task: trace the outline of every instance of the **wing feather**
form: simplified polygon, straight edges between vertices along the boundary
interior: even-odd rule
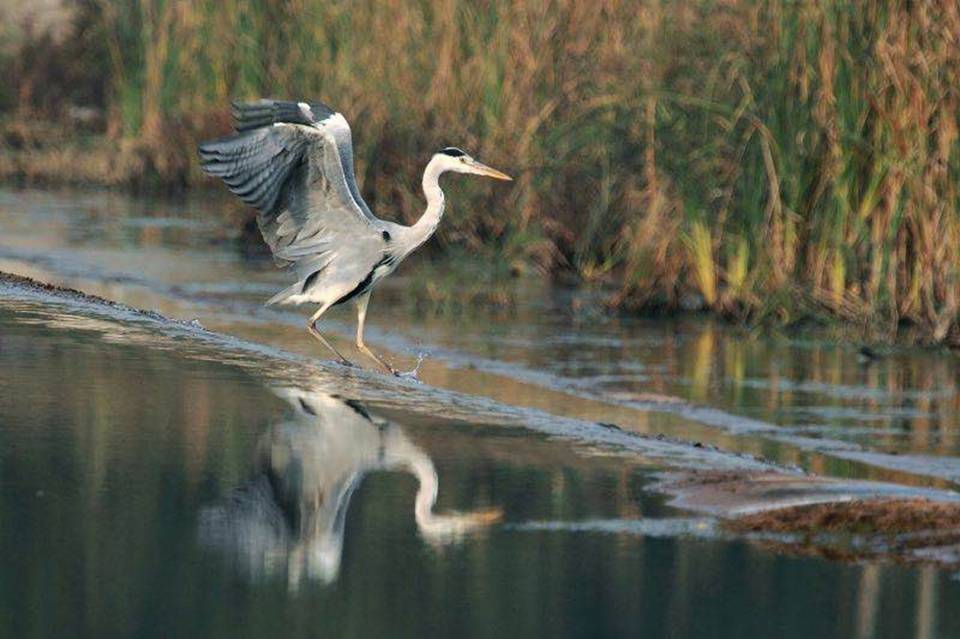
[[[297,275],[298,283],[276,296],[275,301],[301,293],[322,280],[322,286],[334,295],[348,295],[381,264],[386,250],[382,234],[385,225],[373,215],[361,196],[355,180],[351,130],[345,118],[325,104],[263,100],[253,103],[234,103],[233,110],[237,135],[200,144],[199,150],[202,168],[208,174],[221,178],[230,191],[258,210],[258,224],[265,240],[278,260],[289,264]]]
[[[271,127],[249,131],[227,138],[201,144],[199,148],[202,168],[207,173],[221,178],[232,192],[263,214],[272,212],[275,208],[279,194],[295,165],[302,160],[309,141],[294,131],[275,130]]]

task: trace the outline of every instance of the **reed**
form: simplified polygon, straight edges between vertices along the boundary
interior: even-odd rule
[[[732,0],[721,3],[686,0],[488,2],[389,0],[255,2],[251,0],[85,0],[76,5],[74,37],[48,49],[74,51],[78,60],[99,62],[94,75],[73,70],[51,95],[70,97],[71,84],[86,78],[84,100],[101,100],[107,135],[127,158],[131,181],[190,187],[203,183],[192,151],[198,139],[228,130],[226,103],[232,98],[305,95],[332,102],[354,121],[358,176],[365,194],[381,215],[411,222],[420,211],[419,173],[433,149],[454,143],[518,175],[509,195],[472,180],[450,187],[457,192],[439,236],[441,247],[505,251],[512,262],[549,272],[572,271],[584,280],[617,288],[610,304],[629,309],[697,305],[738,318],[789,323],[813,317],[840,317],[892,336],[903,322],[919,327],[930,342],[960,342],[958,291],[960,284],[960,146],[960,10],[955,2]],[[58,82],[21,63],[16,85],[34,89],[6,102],[9,112],[56,111],[35,88]]]

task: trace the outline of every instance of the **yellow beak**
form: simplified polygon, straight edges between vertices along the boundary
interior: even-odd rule
[[[508,175],[491,167],[485,165],[475,160],[471,160],[470,165],[474,173],[490,177],[501,180],[512,181],[512,178]]]

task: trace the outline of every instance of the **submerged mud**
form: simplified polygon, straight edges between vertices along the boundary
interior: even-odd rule
[[[197,322],[173,320],[156,313],[137,309],[77,291],[43,284],[26,278],[4,274],[0,279],[0,293],[26,321],[100,333],[103,339],[174,352],[181,357],[213,361],[241,368],[271,384],[296,385],[309,390],[335,393],[388,408],[458,420],[523,427],[585,446],[594,454],[639,454],[654,464],[684,467],[700,466],[749,470],[772,469],[775,465],[750,455],[720,451],[675,439],[628,432],[599,423],[553,415],[540,410],[509,405],[478,396],[427,386],[416,381],[293,354],[268,346],[203,329]],[[55,314],[49,313],[50,305],[58,307]]]

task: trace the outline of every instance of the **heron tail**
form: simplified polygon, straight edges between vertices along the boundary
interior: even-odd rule
[[[283,304],[288,298],[303,293],[304,281],[299,281],[282,290],[268,300],[265,304],[268,305]]]

